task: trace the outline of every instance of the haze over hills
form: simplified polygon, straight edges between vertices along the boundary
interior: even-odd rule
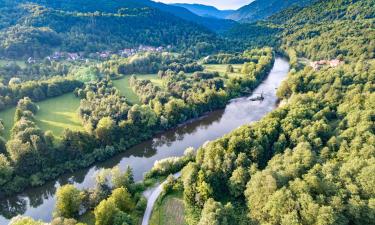
[[[220,18],[224,19],[228,17],[230,15],[236,11],[234,10],[220,10],[213,6],[204,5],[200,4],[191,4],[177,3],[172,5],[176,6],[183,7],[196,14],[203,17],[209,17]]]
[[[276,0],[256,0],[236,10],[220,10],[215,7],[206,5],[198,4],[185,4],[181,3],[173,4],[171,5],[182,7],[189,10],[197,15],[204,17],[212,17],[224,19],[228,19],[236,21],[245,22],[253,22],[265,19],[283,10],[292,6],[299,7],[303,7],[309,5],[317,0],[286,0],[282,1]]]

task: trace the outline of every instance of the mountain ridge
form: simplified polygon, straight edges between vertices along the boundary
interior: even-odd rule
[[[265,19],[281,11],[294,5],[302,6],[306,6],[317,0],[286,0],[282,1],[276,0],[255,0],[249,4],[242,7],[227,17],[228,18],[236,21],[247,22],[253,22]]]
[[[221,10],[213,6],[201,4],[196,4],[180,3],[176,3],[174,4],[170,4],[172,5],[185,8],[194,13],[200,16],[205,17],[211,17],[225,19],[230,15],[236,11],[237,10]]]

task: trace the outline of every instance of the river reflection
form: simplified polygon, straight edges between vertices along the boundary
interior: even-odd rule
[[[267,78],[254,92],[254,94],[263,93],[265,98],[263,102],[255,102],[251,101],[246,97],[236,99],[231,101],[224,110],[212,112],[199,119],[180,126],[133,147],[125,152],[114,157],[104,162],[98,163],[89,168],[60,176],[57,180],[49,182],[41,187],[30,189],[14,197],[1,200],[0,205],[0,224],[7,224],[10,218],[19,214],[26,215],[36,219],[47,221],[51,221],[55,200],[55,190],[61,185],[71,183],[75,185],[79,188],[87,188],[92,187],[95,183],[95,176],[98,171],[103,168],[112,168],[117,165],[124,171],[128,165],[133,168],[135,180],[141,180],[144,173],[151,169],[155,161],[168,157],[175,156],[181,156],[186,148],[191,147],[197,148],[207,141],[216,139],[242,125],[259,120],[266,114],[274,109],[277,103],[276,90],[289,71],[289,65],[287,61],[281,58],[277,58],[274,67]]]

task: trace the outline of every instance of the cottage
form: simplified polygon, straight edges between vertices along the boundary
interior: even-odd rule
[[[80,59],[80,57],[78,53],[67,53],[68,55],[68,60],[75,61]]]
[[[31,57],[29,57],[27,61],[29,63],[27,64],[32,64],[36,63],[36,60]]]
[[[343,64],[343,61],[337,60],[339,59],[335,59],[333,60],[322,60],[311,62],[310,61],[310,66],[316,71],[320,69],[324,66],[328,66],[334,68],[338,66]]]

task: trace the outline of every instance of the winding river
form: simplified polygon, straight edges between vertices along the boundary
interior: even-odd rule
[[[197,148],[207,141],[216,139],[238,127],[259,120],[275,108],[277,103],[276,90],[289,71],[289,66],[288,61],[282,58],[276,58],[274,66],[268,77],[264,81],[254,92],[254,96],[259,96],[259,93],[263,93],[264,101],[252,101],[247,97],[240,98],[230,101],[224,110],[214,111],[199,119],[183,125],[162,134],[156,136],[152,139],[135,146],[123,153],[109,160],[102,163],[98,163],[89,168],[72,173],[66,174],[54,181],[49,182],[41,187],[30,189],[16,196],[1,200],[0,205],[0,225],[7,224],[10,218],[19,214],[46,221],[51,221],[55,202],[55,191],[61,185],[71,183],[75,185],[79,188],[87,188],[92,187],[95,183],[95,175],[100,169],[118,166],[123,170],[128,166],[133,168],[135,180],[139,181],[143,178],[143,174],[152,168],[154,161],[173,156],[181,156],[186,148],[191,147]]]

